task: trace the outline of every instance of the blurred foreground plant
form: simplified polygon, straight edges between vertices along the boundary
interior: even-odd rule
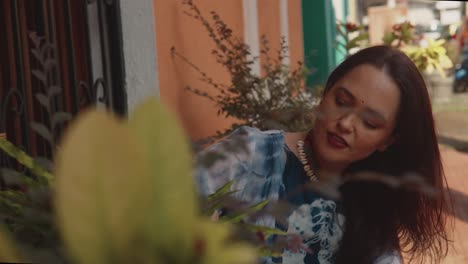
[[[167,113],[156,99],[152,99],[137,109],[128,122],[117,119],[108,113],[93,110],[81,114],[75,122],[70,126],[57,155],[55,167],[56,180],[45,190],[50,196],[54,190],[52,210],[43,213],[58,220],[48,222],[56,227],[64,242],[65,254],[62,258],[53,262],[97,263],[254,263],[258,257],[255,250],[241,242],[235,242],[230,239],[233,226],[227,223],[213,222],[199,213],[199,208],[191,174],[192,168],[192,159],[187,141],[175,119]],[[5,250],[9,260],[16,260],[15,246],[10,246],[6,243],[0,243],[0,258]],[[10,200],[11,210],[24,210],[24,206],[18,203],[28,198],[20,199],[21,191]],[[23,250],[22,259],[36,262],[39,258],[28,250]],[[11,219],[11,225],[23,224],[20,218]],[[21,248],[21,238],[15,236],[16,248]],[[51,229],[44,227],[38,231],[47,232]],[[10,227],[10,233],[15,234],[15,229]],[[38,216],[33,213],[30,217]]]
[[[4,138],[0,138],[0,149],[13,158],[26,169],[22,170],[14,170],[10,168],[0,168],[0,174],[2,181],[2,188],[0,191],[0,220],[3,224],[5,233],[10,233],[10,238],[16,242],[15,256],[21,255],[26,258],[42,263],[63,263],[65,258],[62,248],[62,243],[57,228],[55,218],[53,214],[53,190],[55,177],[49,171],[44,168],[33,158]],[[6,259],[0,259],[1,262]]]
[[[229,241],[230,225],[212,222],[207,218],[200,215],[191,173],[191,156],[186,139],[175,118],[169,115],[156,99],[152,99],[138,108],[130,118],[128,123],[118,120],[106,113],[94,111],[83,114],[69,130],[57,159],[57,215],[65,242],[73,258],[80,263],[252,263],[256,260],[255,250],[245,245]]]

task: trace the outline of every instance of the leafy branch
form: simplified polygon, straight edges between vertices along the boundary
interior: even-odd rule
[[[369,35],[365,30],[364,26],[349,22],[347,23],[340,21],[336,21],[336,29],[339,37],[336,42],[336,47],[341,49],[342,52],[347,56],[349,55],[351,50],[355,48],[360,47],[361,43],[368,41]]]
[[[40,37],[33,31],[29,36],[33,44],[31,52],[34,57],[39,63],[40,67],[32,70],[32,74],[39,80],[43,88],[43,92],[39,91],[35,93],[36,99],[45,110],[49,119],[47,124],[36,122],[31,122],[31,128],[43,138],[47,141],[52,150],[52,156],[55,151],[57,146],[56,141],[58,137],[58,128],[65,122],[69,121],[72,117],[70,113],[59,111],[55,98],[61,95],[62,89],[47,76],[56,75],[57,59],[54,58],[55,46],[45,40],[45,37]]]
[[[188,0],[183,3],[189,8],[185,13],[201,23],[216,46],[211,53],[219,64],[227,70],[230,75],[230,84],[228,85],[217,82],[173,47],[171,51],[174,56],[181,59],[199,73],[203,82],[207,85],[214,88],[217,94],[211,94],[205,89],[200,89],[189,86],[186,89],[213,102],[219,107],[217,114],[238,119],[240,123],[233,124],[231,128],[222,132],[218,131],[216,137],[225,135],[241,125],[256,127],[262,130],[273,129],[282,129],[288,131],[300,131],[307,130],[312,125],[313,117],[313,108],[317,102],[316,98],[304,89],[304,82],[307,72],[302,62],[298,62],[295,69],[282,63],[287,54],[286,40],[281,40],[280,47],[275,56],[272,56],[268,40],[262,35],[260,53],[265,56],[265,62],[262,66],[264,72],[263,76],[257,76],[252,69],[252,65],[260,58],[256,57],[251,58],[251,49],[242,40],[234,35],[232,31],[216,12],[212,11],[210,21],[192,1]]]

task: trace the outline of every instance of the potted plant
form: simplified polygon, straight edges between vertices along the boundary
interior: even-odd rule
[[[400,49],[408,55],[418,68],[422,74],[424,78],[432,101],[437,103],[449,101],[452,95],[452,79],[447,77],[447,71],[453,67],[453,64],[447,53],[445,46],[445,40],[441,39],[437,40],[428,39],[426,44],[415,44],[413,30],[414,26],[409,22],[404,22],[399,24],[394,25],[391,32],[386,33],[383,39],[384,43]]]
[[[225,23],[217,13],[213,11],[207,16],[191,1],[185,1],[188,8],[187,14],[201,23],[216,46],[212,51],[213,57],[220,66],[225,68],[231,76],[229,85],[217,82],[208,74],[202,71],[174,47],[171,52],[177,58],[181,59],[189,65],[200,74],[201,78],[208,86],[212,86],[218,91],[218,95],[208,94],[205,89],[188,86],[188,90],[213,102],[218,106],[218,114],[227,117],[232,117],[241,121],[225,131],[219,131],[215,137],[220,137],[242,125],[246,125],[258,128],[262,130],[275,129],[280,129],[291,132],[306,131],[312,125],[312,111],[318,101],[316,96],[305,89],[305,79],[307,71],[302,62],[297,62],[296,67],[284,64],[283,60],[287,54],[286,41],[282,38],[279,51],[272,51],[266,37],[262,35],[260,53],[266,58],[262,66],[265,73],[259,76],[252,69],[252,64],[261,58],[249,58],[250,48],[241,38],[234,35],[232,30]],[[349,45],[353,46],[358,40],[353,40]]]

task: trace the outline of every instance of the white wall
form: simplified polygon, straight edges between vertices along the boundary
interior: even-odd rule
[[[243,8],[244,30],[244,38],[246,43],[250,48],[250,53],[251,51],[250,58],[251,60],[256,57],[260,57],[260,40],[258,26],[258,5],[257,0],[243,0]],[[260,75],[260,61],[256,60],[252,66],[252,72],[257,75]]]
[[[435,18],[433,11],[428,7],[420,7],[418,8],[409,8],[408,11],[408,19],[414,24],[429,25]]]
[[[337,20],[344,21],[346,22],[346,17],[343,16],[344,12],[344,8],[343,1],[341,0],[333,0],[332,3],[333,3],[333,7],[335,12],[335,16]]]
[[[128,113],[131,113],[137,105],[150,96],[159,96],[158,85],[157,67],[156,63],[155,22],[153,11],[153,0],[120,0],[121,10],[122,31],[123,39],[123,46],[125,65],[125,85],[127,92]]]

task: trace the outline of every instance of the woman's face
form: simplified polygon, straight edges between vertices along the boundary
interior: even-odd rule
[[[392,143],[394,139],[393,135],[400,102],[400,91],[397,85],[385,72],[369,64],[363,64],[354,68],[339,80],[335,84],[324,96],[319,106],[316,124],[313,130],[312,144],[318,164],[321,168],[331,170],[343,170],[352,163],[363,159],[376,151],[382,151]]]

